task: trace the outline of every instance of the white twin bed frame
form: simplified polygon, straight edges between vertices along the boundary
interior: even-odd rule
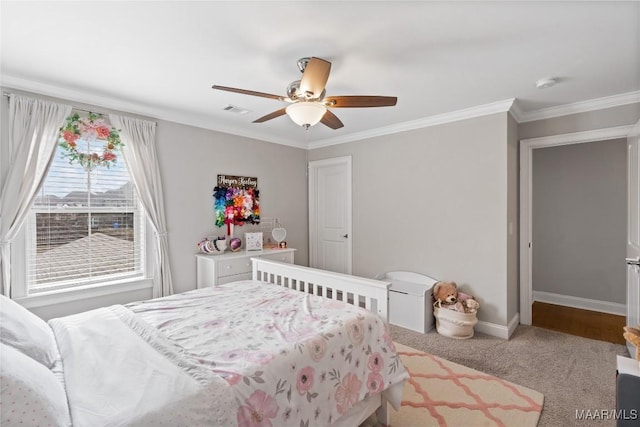
[[[258,258],[252,258],[253,266],[252,279],[272,283],[292,289],[311,294],[345,302],[365,308],[379,315],[384,321],[388,322],[388,293],[391,283],[382,281],[306,267]]]
[[[379,315],[384,321],[388,323],[388,293],[391,283],[378,280],[365,278],[290,264],[277,262],[259,258],[252,258],[253,269],[251,274],[253,279],[286,287],[295,290],[345,302],[365,308]],[[335,425],[349,427],[357,426],[375,412],[377,420],[384,425],[388,425],[387,401],[381,394],[377,394],[358,404],[341,417]]]

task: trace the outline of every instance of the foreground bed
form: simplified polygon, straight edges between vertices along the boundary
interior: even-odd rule
[[[17,386],[27,390],[33,378],[20,378],[25,361],[19,358],[20,354],[45,368],[30,369],[42,376],[33,387],[31,407],[37,406],[52,424],[86,426],[110,425],[195,426],[310,426],[319,425],[356,426],[377,409],[380,421],[386,422],[386,398],[395,406],[400,402],[402,386],[408,376],[397,355],[386,326],[388,283],[254,258],[253,279],[122,306],[114,306],[49,321],[53,333],[50,342],[40,337],[37,342],[14,342],[2,339],[2,426],[24,421],[15,400],[9,408],[6,393]],[[13,325],[4,321],[6,316],[24,315],[11,300],[2,299],[3,327]],[[34,353],[31,347],[48,346]],[[45,360],[38,360],[39,354],[49,354]],[[43,393],[41,384],[47,384],[48,390]],[[28,321],[40,326],[31,316]],[[37,332],[46,335],[46,329]]]

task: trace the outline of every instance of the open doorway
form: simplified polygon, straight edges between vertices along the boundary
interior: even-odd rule
[[[608,276],[598,257],[598,253],[588,253],[596,246],[603,246],[592,241],[599,242],[597,233],[590,233],[594,221],[607,221],[600,216],[611,214],[603,211],[585,223],[584,216],[556,206],[559,202],[573,205],[578,192],[582,191],[587,204],[580,209],[588,209],[588,204],[595,202],[589,199],[589,194],[595,193],[593,186],[603,184],[597,180],[577,191],[568,184],[582,173],[563,165],[555,164],[555,168],[564,168],[565,182],[549,182],[547,188],[568,186],[564,195],[559,191],[554,195],[555,199],[547,203],[546,209],[551,211],[549,217],[564,217],[564,224],[556,224],[546,230],[552,245],[556,245],[550,254],[538,252],[534,260],[538,243],[542,243],[540,235],[535,239],[534,229],[541,226],[534,217],[537,208],[542,206],[534,207],[534,177],[535,173],[534,151],[557,147],[566,151],[544,153],[554,161],[554,155],[576,163],[582,152],[594,152],[599,159],[593,160],[603,162],[598,149],[610,143],[620,148],[625,146],[624,157],[620,157],[620,152],[615,153],[622,165],[604,166],[601,171],[607,176],[614,175],[613,183],[620,177],[610,171],[612,167],[621,169],[624,184],[622,188],[626,198],[626,138],[633,126],[625,126],[598,130],[525,140],[521,140],[520,231],[520,317],[523,324],[532,324],[532,303],[536,299],[574,308],[625,315],[626,284],[624,258],[626,227],[626,202],[617,207],[624,215],[618,225],[624,233],[614,245],[620,253],[614,263],[621,269],[613,275],[621,276],[617,278]],[[534,271],[537,279],[543,277],[546,281],[534,286]],[[586,175],[591,178],[596,177],[586,164]],[[616,286],[613,291],[610,284],[615,282]],[[571,148],[583,149],[574,152]],[[572,252],[567,255],[567,246]],[[598,204],[607,203],[601,199]],[[559,251],[558,246],[565,246]]]
[[[621,329],[625,325],[626,305],[626,266],[623,261],[626,251],[627,183],[627,138],[541,148],[533,151],[532,166],[532,253],[533,325],[624,345]]]
[[[627,148],[626,137],[611,140],[540,148],[533,151],[532,172],[532,285],[534,300],[622,315],[626,315],[626,266],[624,262],[626,249],[627,189]]]

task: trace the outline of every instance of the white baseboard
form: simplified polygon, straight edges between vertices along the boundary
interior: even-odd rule
[[[520,317],[519,313],[516,313],[512,318],[508,325],[508,335],[507,339],[509,339],[515,331],[518,326],[519,326],[520,322]]]
[[[519,324],[519,314],[516,314],[511,320],[507,326],[500,325],[493,323],[483,321],[479,321],[475,326],[475,331],[483,333],[500,338],[504,339],[508,339],[513,333]]]
[[[546,292],[534,291],[533,294],[533,301],[537,301],[547,303],[600,312],[617,315],[626,316],[627,309],[626,304],[622,304],[604,301],[595,300]]]

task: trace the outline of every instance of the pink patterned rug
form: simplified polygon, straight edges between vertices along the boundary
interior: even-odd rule
[[[525,427],[537,425],[542,409],[544,397],[541,393],[480,372],[400,344],[395,343],[401,359],[411,376],[405,384],[402,405],[399,412],[390,410],[390,427],[463,426],[512,426]]]

